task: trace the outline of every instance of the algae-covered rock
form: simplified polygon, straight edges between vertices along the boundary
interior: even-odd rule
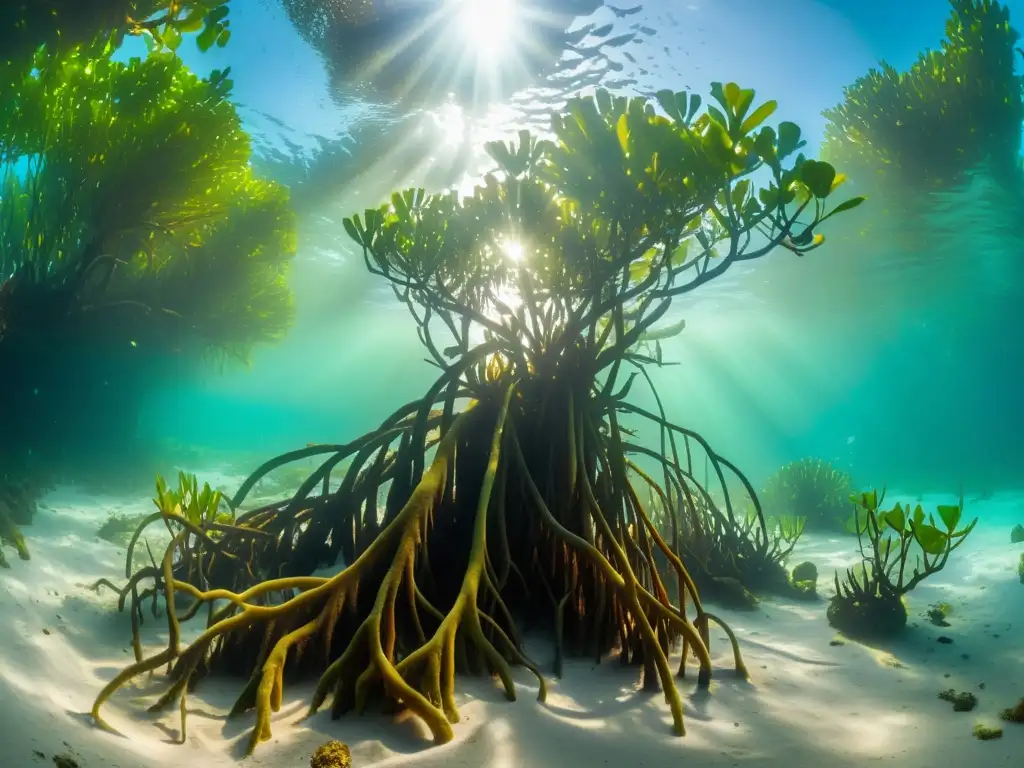
[[[938,698],[953,704],[953,710],[957,712],[972,711],[977,705],[977,698],[973,693],[967,692],[958,692],[953,689],[948,689],[938,694]]]
[[[349,747],[338,740],[332,740],[320,746],[310,760],[310,768],[351,768],[351,757]]]
[[[1024,525],[1018,524],[1011,530],[1010,540],[1013,544],[1024,542]]]
[[[790,575],[790,582],[795,592],[795,596],[810,599],[817,598],[817,591],[818,571],[815,565],[809,561],[801,563],[793,568]]]
[[[1001,719],[1010,722],[1024,724],[1024,698],[1020,698],[1015,706],[1003,710],[1000,714]]]

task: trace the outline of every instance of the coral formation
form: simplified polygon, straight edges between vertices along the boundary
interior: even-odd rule
[[[807,531],[843,531],[850,509],[849,498],[854,489],[849,474],[835,468],[823,459],[806,458],[786,464],[769,478],[760,496],[766,516],[778,518],[789,516],[803,519]]]
[[[1013,544],[1024,542],[1024,525],[1018,524],[1011,530],[1010,540]]]
[[[932,514],[926,517],[921,505],[905,510],[898,502],[890,511],[880,508],[885,496],[872,491],[851,497],[856,506],[854,526],[857,532],[862,564],[858,569],[848,570],[843,581],[835,574],[836,595],[829,602],[827,614],[829,624],[850,636],[883,637],[899,633],[907,623],[907,611],[903,598],[923,580],[943,569],[951,553],[961,545],[977,523],[977,518],[963,528],[958,528],[964,505],[941,505],[936,509],[942,524],[940,528]],[[918,548],[921,552],[909,569],[910,555]]]
[[[756,496],[743,474],[697,433],[631,401],[629,391],[657,361],[635,349],[665,316],[675,297],[688,293],[739,263],[781,247],[801,255],[821,245],[820,223],[861,203],[856,197],[829,208],[828,199],[843,180],[830,165],[799,156],[800,129],[791,123],[765,127],[776,103],[754,104],[754,91],[716,82],[706,110],[698,96],[662,91],[655,102],[613,97],[605,91],[573,101],[552,119],[553,140],[541,142],[524,130],[516,142],[487,145],[498,168],[469,196],[408,190],[344,223],[371,273],[386,278],[417,323],[420,340],[441,373],[426,395],[398,409],[377,428],[347,444],[310,446],[266,462],[234,494],[235,521],[203,528],[167,504],[157,512],[173,536],[158,565],[136,571],[119,595],[137,613],[144,583],[173,607],[180,596],[193,599],[182,615],[168,610],[168,644],[146,657],[135,632],[136,659],[98,693],[91,715],[103,727],[102,705],[131,679],[169,665],[169,686],[152,708],[180,705],[202,676],[221,671],[248,677],[232,713],[256,712],[249,750],[270,737],[271,717],[282,705],[285,676],[317,676],[312,713],[332,698],[332,715],[364,710],[372,701],[405,708],[423,720],[438,743],[453,738],[456,675],[482,672],[496,675],[509,699],[517,697],[509,665],[521,664],[537,675],[541,700],[547,684],[521,638],[524,625],[549,633],[557,674],[566,655],[603,659],[611,651],[640,668],[645,689],[664,693],[676,734],[684,734],[683,707],[668,654],[681,641],[680,675],[695,657],[701,689],[711,682],[710,625],[721,625],[730,641],[737,673],[747,675],[735,636],[705,605],[680,557],[679,538],[696,504],[721,494],[721,520],[738,520],[729,482],[741,484],[752,502],[757,546],[772,548]],[[259,478],[285,464],[318,456],[323,461],[290,498],[245,511],[240,507]],[[180,622],[210,605],[207,629],[185,646]],[[663,449],[648,450],[635,439],[637,425],[654,425]],[[646,487],[662,502],[662,518],[656,526],[641,500]],[[317,567],[345,564],[334,576],[312,576]],[[700,460],[710,467],[708,487],[695,477]],[[330,482],[333,470],[351,457],[339,484]]]

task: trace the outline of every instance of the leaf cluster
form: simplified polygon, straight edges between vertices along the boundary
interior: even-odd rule
[[[816,230],[828,217],[857,206],[863,198],[851,198],[829,210],[826,202],[844,179],[832,166],[797,153],[803,145],[798,126],[783,121],[776,129],[762,124],[776,110],[774,101],[754,106],[754,91],[718,82],[711,87],[715,105],[702,110],[700,96],[663,91],[654,99],[614,97],[602,89],[593,97],[571,99],[564,113],[553,114],[550,139],[521,130],[517,141],[489,143],[486,148],[499,167],[466,197],[454,191],[428,195],[421,188],[395,193],[386,204],[344,221],[347,233],[360,245],[368,270],[387,279],[421,324],[421,335],[439,366],[445,359],[430,341],[429,320],[439,317],[455,340],[454,355],[469,351],[468,328],[478,326],[514,360],[529,361],[530,365],[584,341],[601,368],[626,354],[668,309],[672,299],[719,275],[735,262],[755,259],[780,246],[801,255],[819,246],[824,239]]]
[[[296,246],[294,217],[284,187],[255,177],[250,165],[251,146],[229,97],[230,83],[223,72],[205,80],[194,75],[171,52],[159,52],[123,63],[75,50],[56,61],[43,50],[35,55],[42,67],[0,66],[0,83],[9,97],[0,109],[0,275],[11,276],[0,311],[6,331],[58,332],[72,328],[122,339],[166,343],[168,332],[190,334],[208,345],[243,353],[254,343],[279,338],[292,321],[292,298],[283,278]]]
[[[155,484],[156,488],[156,496],[153,501],[157,509],[167,514],[183,517],[194,525],[203,528],[212,523],[231,524],[234,520],[234,515],[229,506],[226,510],[221,510],[221,504],[224,500],[220,491],[212,489],[207,482],[199,489],[196,475],[179,472],[177,489],[168,488],[166,481],[161,475],[157,475]]]
[[[126,35],[142,35],[160,45],[176,51],[184,35],[195,33],[197,46],[204,51],[214,45],[222,47],[230,40],[229,0],[32,0],[28,2],[11,1],[0,4],[0,53],[10,61],[23,61],[32,57],[41,47],[53,54],[65,54],[80,46],[95,46],[106,52],[118,47]]]
[[[843,583],[836,577],[837,592],[846,598],[871,597],[902,597],[926,578],[943,569],[951,553],[959,547],[975,527],[977,519],[960,528],[963,509],[962,498],[958,505],[941,505],[937,507],[938,521],[933,513],[926,515],[920,503],[911,509],[898,503],[889,510],[882,509],[884,495],[873,490],[859,494],[851,494],[850,499],[855,508],[851,525],[857,533],[859,546],[863,559],[863,573],[859,575],[849,570]],[[915,559],[911,565],[910,557],[916,552]]]
[[[947,188],[961,181],[965,173],[987,159],[998,168],[1017,169],[1020,146],[1020,128],[1024,113],[1022,106],[1022,78],[1013,72],[1019,34],[1010,24],[1008,8],[993,0],[950,0],[951,10],[940,49],[922,53],[908,71],[901,72],[884,62],[844,90],[844,102],[824,113],[827,121],[822,157],[845,168],[857,181],[872,185],[898,184],[926,190]]]

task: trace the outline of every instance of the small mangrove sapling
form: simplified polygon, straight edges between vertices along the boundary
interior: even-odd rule
[[[951,553],[961,545],[977,523],[977,518],[963,528],[958,527],[962,518],[963,500],[956,505],[937,506],[938,522],[932,514],[926,515],[920,503],[912,511],[899,503],[887,511],[881,507],[885,495],[872,490],[850,496],[854,506],[853,527],[857,534],[862,560],[861,567],[848,570],[844,579],[835,576],[836,594],[830,601],[827,614],[830,625],[851,636],[882,636],[895,634],[905,629],[908,613],[902,598],[925,579],[943,569]],[[911,554],[919,552],[911,566]]]

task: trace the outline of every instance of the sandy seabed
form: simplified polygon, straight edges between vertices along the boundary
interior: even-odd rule
[[[766,599],[755,612],[718,611],[736,631],[753,679],[743,683],[732,676],[728,642],[713,629],[712,650],[717,672],[710,694],[696,692],[694,679],[679,681],[686,712],[687,737],[674,737],[664,697],[639,691],[637,670],[616,663],[568,662],[562,680],[550,680],[546,705],[536,702],[537,682],[526,670],[516,670],[519,700],[510,703],[489,679],[459,680],[458,702],[462,719],[452,743],[435,748],[420,720],[371,714],[332,721],[327,711],[301,723],[313,685],[286,685],[284,705],[273,721],[274,737],[243,765],[303,768],[318,745],[335,738],[351,745],[354,766],[487,767],[662,766],[816,768],[898,763],[905,768],[1022,766],[1024,759],[1024,725],[1000,722],[997,714],[1024,696],[1024,589],[1014,569],[1024,545],[1009,544],[1010,523],[1024,521],[1024,496],[1002,495],[968,504],[966,513],[983,521],[946,567],[908,596],[912,625],[901,639],[878,649],[839,639],[825,620],[825,599],[813,604]],[[124,549],[99,539],[95,533],[110,512],[134,514],[153,509],[149,501],[97,497],[64,487],[48,495],[26,537],[33,559],[27,563],[10,556],[11,570],[0,571],[0,713],[0,768],[54,765],[57,756],[71,757],[80,768],[214,768],[238,762],[254,718],[224,719],[244,681],[208,679],[190,696],[187,738],[181,744],[177,709],[156,717],[144,713],[152,687],[142,677],[138,688],[122,690],[105,708],[107,718],[123,737],[98,730],[87,715],[97,691],[131,660],[129,616],[116,612],[116,595],[87,589],[98,577],[123,582]],[[807,536],[801,541],[792,561],[811,560],[819,566],[822,598],[832,595],[832,573],[855,562],[854,539]],[[973,692],[980,702],[973,712],[957,713],[936,695],[947,688]],[[934,627],[922,614],[940,599],[953,605],[949,628]],[[164,640],[166,625],[148,614],[143,636],[151,655]],[[1003,739],[982,742],[971,735],[976,722],[1004,727]],[[551,654],[535,646],[528,649],[542,665]],[[923,499],[927,509],[953,499],[936,496]]]

